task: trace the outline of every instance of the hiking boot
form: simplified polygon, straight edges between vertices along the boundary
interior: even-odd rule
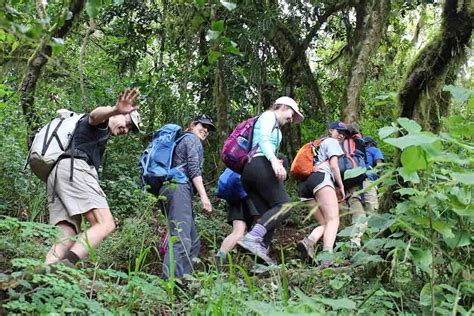
[[[297,249],[301,254],[303,259],[304,257],[305,259],[309,257],[312,261],[314,258],[315,250],[314,245],[306,236],[305,238],[299,241],[297,245]]]
[[[240,246],[263,260],[268,263],[273,264],[274,264],[274,262],[268,255],[268,251],[266,247],[265,247],[263,243],[263,239],[261,237],[257,237],[247,233],[243,238],[238,241],[239,246]]]

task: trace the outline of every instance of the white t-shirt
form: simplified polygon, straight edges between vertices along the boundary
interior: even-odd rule
[[[336,138],[329,137],[322,141],[319,147],[317,154],[317,159],[316,164],[318,167],[317,171],[327,173],[331,175],[332,179],[335,179],[329,163],[329,159],[334,156],[339,156],[345,155],[343,151],[340,144]]]

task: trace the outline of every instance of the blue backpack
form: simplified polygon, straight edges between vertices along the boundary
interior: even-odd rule
[[[226,168],[219,178],[218,182],[217,195],[220,198],[225,200],[229,202],[236,202],[243,199],[247,197],[247,194],[244,189],[241,182],[241,176],[237,173],[228,168]]]
[[[145,151],[142,154],[139,161],[139,166],[143,188],[148,185],[148,192],[157,195],[164,181],[172,181],[178,183],[187,183],[188,179],[182,170],[185,164],[177,166],[172,168],[172,160],[175,147],[181,140],[190,133],[181,133],[181,127],[175,124],[166,124],[157,131],[155,133],[152,140]]]

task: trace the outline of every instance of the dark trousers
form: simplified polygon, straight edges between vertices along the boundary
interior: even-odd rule
[[[186,274],[191,274],[193,270],[192,259],[198,256],[200,248],[200,242],[194,221],[192,205],[193,194],[193,188],[191,183],[184,184],[168,185],[164,186],[160,191],[161,195],[166,196],[166,201],[161,201],[160,204],[167,217],[168,225],[168,229],[170,236],[176,236],[177,238],[173,245],[173,255],[171,258],[169,246],[165,255],[162,270],[162,277],[168,279],[171,273],[171,264],[174,263],[174,276],[181,277]]]
[[[261,217],[257,223],[262,225],[267,229],[267,233],[264,238],[264,244],[269,247],[275,228],[278,226],[289,216],[289,212],[281,207],[290,200],[285,188],[283,182],[278,180],[275,175],[270,163],[264,156],[259,156],[253,158],[245,167],[242,174],[242,182],[245,190],[259,212]]]

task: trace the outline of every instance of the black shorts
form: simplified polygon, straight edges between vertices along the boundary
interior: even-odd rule
[[[299,193],[301,198],[314,198],[314,193],[315,195],[314,189],[318,187],[319,185],[323,183],[326,178],[326,173],[322,172],[312,172],[305,180],[299,183]]]
[[[234,220],[241,220],[247,223],[247,227],[252,226],[257,217],[260,217],[260,214],[250,199],[246,198],[247,199],[241,200],[238,202],[228,203],[227,223],[232,226]]]

